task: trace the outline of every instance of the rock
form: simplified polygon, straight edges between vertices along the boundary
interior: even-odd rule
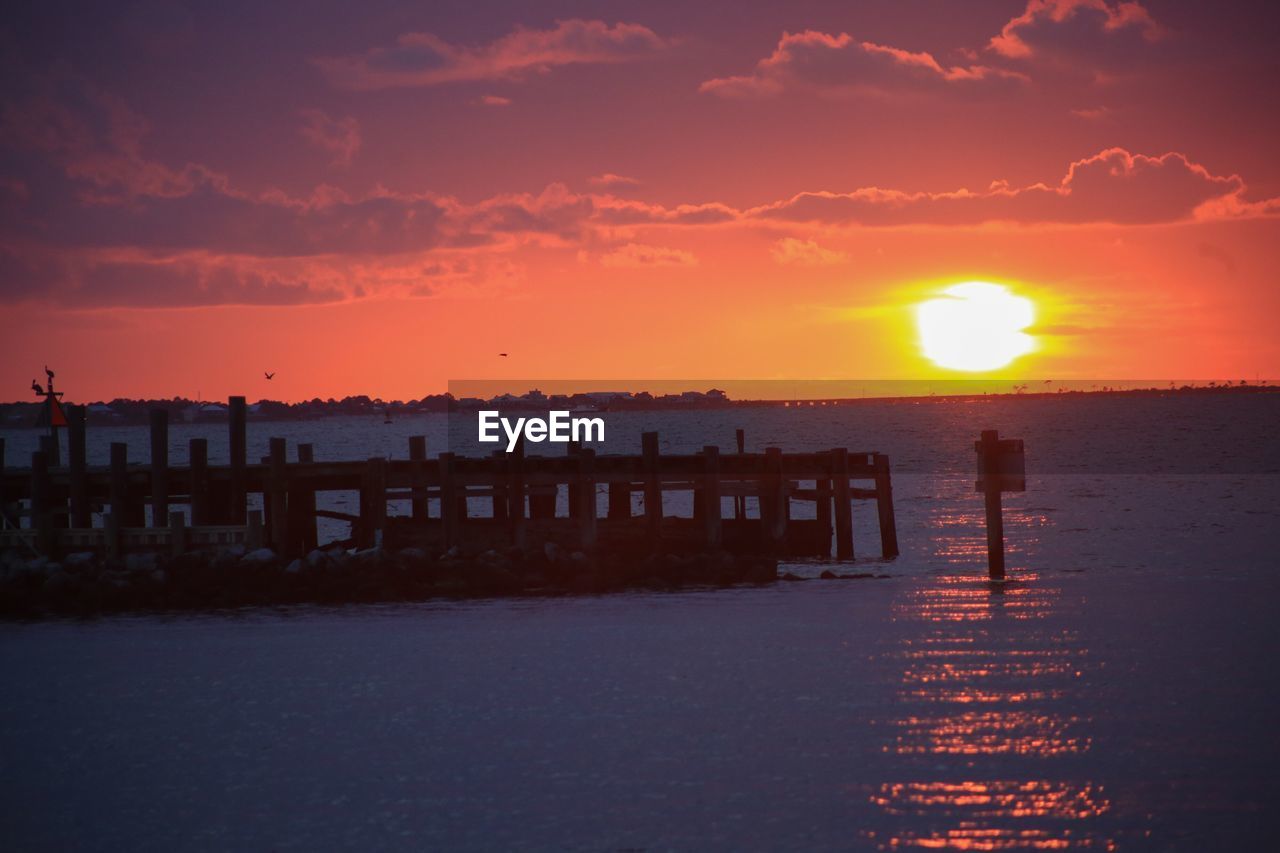
[[[415,547],[407,547],[397,552],[402,561],[413,563],[422,563],[428,560],[428,553],[423,549]]]
[[[247,552],[246,546],[242,544],[236,544],[227,548],[224,553],[232,558],[239,559],[245,556]]]
[[[78,569],[87,567],[93,564],[96,560],[96,556],[93,552],[83,551],[69,554],[64,557],[62,561],[63,565],[70,569]]]
[[[587,555],[581,551],[574,551],[570,556],[570,561],[579,566],[585,566],[588,562]]]
[[[790,572],[784,572],[780,577],[781,580],[788,581],[801,581],[805,579]]]
[[[324,551],[317,549],[310,552],[306,557],[306,564],[311,568],[319,568],[332,559],[330,555]]]
[[[154,552],[129,553],[125,559],[125,567],[127,571],[140,574],[147,574],[153,571],[157,568],[157,556]]]
[[[833,572],[829,570],[825,570],[821,572],[819,578],[826,580],[836,579],[840,577]]]
[[[286,567],[285,572],[291,574],[297,574],[301,573],[303,566],[303,561],[300,559],[295,559]]]
[[[75,587],[75,582],[70,574],[61,570],[51,572],[44,582],[43,587],[44,594],[53,597],[57,597],[62,596],[70,592]]]
[[[555,542],[546,542],[543,547],[543,551],[548,561],[553,563],[558,560],[560,553],[560,548]]]
[[[250,564],[261,565],[273,562],[276,558],[276,554],[269,548],[264,547],[245,554],[242,559],[242,562]]]

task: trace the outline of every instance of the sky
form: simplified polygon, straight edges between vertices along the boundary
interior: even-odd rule
[[[971,376],[930,362],[916,325],[915,306],[960,281],[995,281],[1034,304],[1033,350],[997,372],[1015,377],[1249,379],[1280,377],[1280,206],[1278,13],[1267,3],[1213,4],[1180,0],[875,0],[871,2],[368,2],[40,3],[5,13],[0,35],[0,399],[23,399],[47,363],[71,400],[241,394],[290,400],[361,395],[406,399],[444,391],[451,380],[521,378],[933,379]]]

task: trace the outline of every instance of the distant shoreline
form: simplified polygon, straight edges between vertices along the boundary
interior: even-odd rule
[[[788,399],[731,399],[720,392],[688,392],[655,397],[645,394],[601,399],[601,392],[531,398],[507,395],[487,399],[469,398],[454,399],[450,394],[432,395],[414,401],[388,401],[362,396],[288,403],[264,399],[251,404],[248,419],[259,421],[303,421],[345,416],[392,417],[477,411],[484,407],[515,411],[546,411],[552,409],[609,412],[636,411],[687,411],[760,407],[817,408],[872,404],[964,403],[988,400],[1098,397],[1151,397],[1262,394],[1280,393],[1280,385],[1243,383],[1233,384],[1184,385],[1176,387],[1070,389],[1062,387],[1055,391],[1028,391],[980,393],[896,395],[856,397],[800,397]],[[175,423],[218,423],[226,418],[225,404],[220,401],[198,401],[185,398],[159,399],[119,399],[88,403],[87,422],[97,425],[125,425],[146,423],[151,409],[166,409]],[[34,400],[0,403],[0,429],[34,428],[43,402]],[[64,405],[76,404],[74,400],[63,400]]]

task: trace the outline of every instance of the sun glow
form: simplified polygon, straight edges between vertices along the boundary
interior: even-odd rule
[[[947,287],[939,297],[925,301],[917,306],[917,325],[923,354],[938,366],[957,371],[978,372],[1001,368],[1035,348],[1035,339],[1024,331],[1034,320],[1034,309],[1030,300],[1013,294],[1005,286],[982,281],[969,281]]]

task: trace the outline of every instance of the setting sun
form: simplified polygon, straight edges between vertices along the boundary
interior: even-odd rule
[[[976,372],[998,369],[1034,349],[1035,341],[1025,330],[1035,320],[1031,300],[1013,294],[1005,286],[987,282],[972,281],[956,284],[945,289],[942,296],[917,305],[917,323],[923,354],[936,365],[952,370]]]

